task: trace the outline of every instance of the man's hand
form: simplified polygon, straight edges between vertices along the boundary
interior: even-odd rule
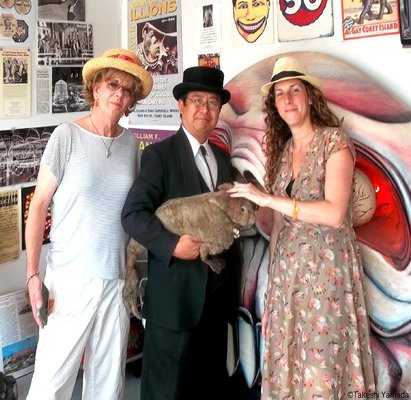
[[[194,260],[199,256],[200,252],[200,247],[203,242],[196,237],[187,234],[183,234],[180,238],[178,242],[174,251],[173,256],[185,260]]]

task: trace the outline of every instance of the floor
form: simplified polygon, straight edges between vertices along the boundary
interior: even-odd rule
[[[126,373],[126,383],[124,400],[139,400],[140,386],[141,361],[136,361],[131,363],[127,364]],[[242,375],[236,373],[234,376],[236,387],[240,387],[242,395],[237,399],[229,399],[232,400],[260,400],[260,389],[257,383],[253,388],[249,389],[244,385],[244,381],[241,376]],[[18,393],[18,399],[22,400],[26,399],[32,375],[28,373],[28,375],[21,377],[17,379]],[[81,400],[81,390],[82,384],[81,375],[78,376],[71,400]]]
[[[140,381],[139,377],[140,371],[140,366],[138,362],[127,364],[126,373],[126,380],[125,393],[124,400],[138,400],[140,391]],[[27,396],[32,376],[32,373],[24,376],[17,379],[18,395],[18,400],[25,400]],[[81,394],[82,382],[81,375],[79,375],[76,382],[72,397],[72,400],[81,400]]]

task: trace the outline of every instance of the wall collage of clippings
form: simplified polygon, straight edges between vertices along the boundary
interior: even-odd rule
[[[4,119],[14,119],[32,116],[31,103],[32,84],[35,84],[36,102],[35,115],[46,115],[84,111],[91,109],[83,99],[81,70],[85,62],[93,56],[93,42],[92,25],[85,23],[85,0],[0,0],[0,53],[3,63],[0,81],[0,116]],[[11,205],[6,201],[0,202],[0,232],[7,232],[8,240],[18,237],[17,242],[0,248],[0,264],[18,259],[21,251],[25,249],[24,236],[25,218],[34,187],[42,155],[48,139],[56,126],[45,126],[0,131],[0,199],[12,197],[19,200],[13,207],[20,206],[20,212],[16,214],[8,212]],[[49,218],[43,242],[47,243],[50,226]],[[35,76],[31,77],[32,63],[34,63]],[[32,57],[36,47],[36,60]],[[13,235],[9,230],[15,230]],[[6,234],[0,235],[4,239]]]

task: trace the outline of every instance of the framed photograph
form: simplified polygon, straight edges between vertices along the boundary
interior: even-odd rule
[[[411,47],[411,0],[399,0],[400,10],[400,28],[401,42],[404,47]]]

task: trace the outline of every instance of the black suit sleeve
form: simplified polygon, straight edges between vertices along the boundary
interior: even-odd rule
[[[155,145],[151,145],[146,147],[142,154],[140,171],[127,196],[121,215],[122,225],[126,233],[144,246],[158,259],[167,265],[170,261],[179,238],[180,237],[164,229],[160,221],[155,215],[155,211],[164,201],[164,178],[165,169]]]

